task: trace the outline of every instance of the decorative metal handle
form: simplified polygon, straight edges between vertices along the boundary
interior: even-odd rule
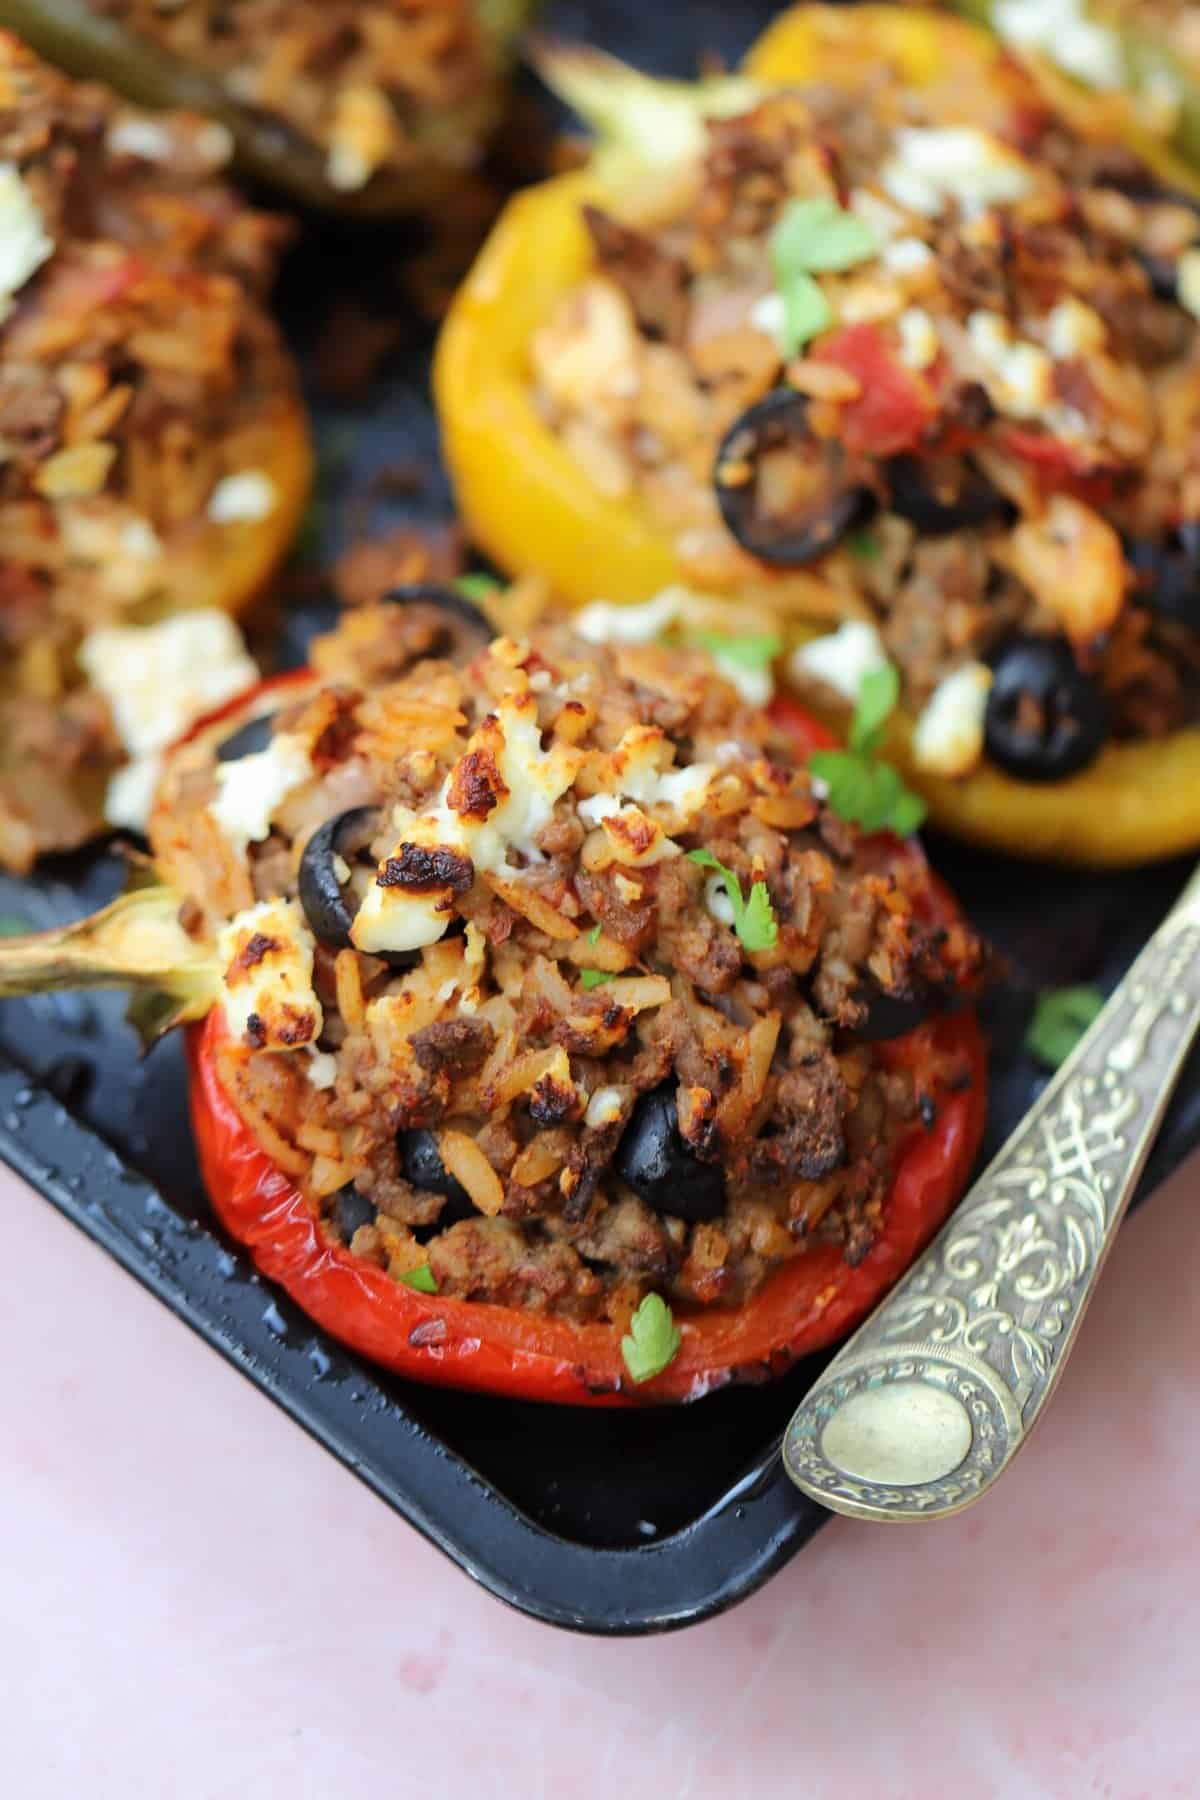
[[[1200,869],[1087,1033],[923,1256],[826,1369],[788,1425],[783,1444],[784,1467],[802,1490],[832,1510],[867,1519],[898,1521],[927,1519],[958,1511],[986,1492],[1020,1449],[1056,1385],[1200,1019]]]

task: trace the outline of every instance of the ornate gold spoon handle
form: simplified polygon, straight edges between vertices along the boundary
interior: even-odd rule
[[[826,1369],[788,1424],[782,1450],[786,1471],[802,1490],[832,1510],[863,1518],[901,1522],[939,1517],[969,1505],[991,1486],[1021,1447],[1056,1385],[1200,1020],[1200,869],[1087,1033],[924,1255]]]

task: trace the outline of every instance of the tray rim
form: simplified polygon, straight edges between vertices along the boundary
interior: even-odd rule
[[[632,1636],[681,1629],[714,1616],[746,1598],[788,1562],[830,1516],[794,1489],[782,1468],[776,1434],[716,1505],[679,1530],[640,1547],[597,1547],[559,1536],[532,1519],[376,1381],[370,1366],[310,1324],[311,1340],[331,1364],[363,1391],[358,1443],[321,1413],[318,1385],[280,1361],[280,1336],[267,1321],[276,1288],[250,1269],[246,1253],[213,1222],[201,1224],[177,1212],[159,1188],[67,1109],[7,1054],[0,1053],[0,1159],[364,1483],[387,1505],[497,1600],[542,1623],[594,1636]],[[189,1288],[176,1262],[204,1257],[219,1271],[229,1262],[231,1247],[247,1271],[240,1287],[257,1297],[238,1319],[216,1317]],[[187,1243],[186,1259],[154,1247],[125,1213],[175,1221]],[[403,1437],[408,1485],[403,1489],[371,1453],[371,1440],[386,1429]],[[117,1211],[96,1202],[96,1182],[106,1177],[121,1196]]]

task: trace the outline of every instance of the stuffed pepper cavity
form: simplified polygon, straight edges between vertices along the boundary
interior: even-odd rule
[[[192,115],[137,115],[96,88],[71,83],[0,33],[0,210],[3,214],[0,330],[0,864],[23,871],[44,851],[73,847],[100,827],[108,782],[127,761],[166,747],[183,722],[245,686],[255,671],[229,618],[258,594],[283,557],[307,500],[310,454],[294,370],[264,303],[286,232],[282,222],[247,209],[219,178],[227,147],[208,122]],[[115,797],[114,823],[144,823],[145,770],[138,799],[127,780]],[[129,634],[138,625],[151,625],[144,655]]]
[[[548,53],[547,74],[613,137],[589,170],[517,197],[486,248],[444,331],[436,373],[448,452],[465,516],[489,552],[509,568],[540,568],[581,602],[585,586],[616,601],[643,600],[676,586],[768,604],[785,618],[851,622],[788,665],[819,710],[854,700],[863,668],[890,662],[900,674],[902,708],[893,748],[943,824],[993,845],[1084,861],[1133,862],[1200,843],[1200,624],[1199,591],[1200,213],[1126,148],[1061,110],[983,34],[958,20],[886,9],[800,7],[774,25],[738,77],[682,91],[578,53]],[[654,175],[634,180],[639,145],[654,140],[654,106],[679,124]]]
[[[0,0],[0,20],[74,75],[100,77],[139,105],[185,106],[206,114],[245,170],[309,205],[367,214],[421,212],[452,196],[454,185],[481,157],[504,112],[511,44],[529,8],[528,0],[337,0],[330,4],[308,0],[173,0]]]
[[[826,806],[803,761],[828,735],[802,713],[780,725],[718,676],[703,648],[592,640],[548,615],[521,637],[499,637],[459,591],[419,587],[357,610],[314,646],[311,672],[265,685],[201,725],[168,759],[149,827],[159,887],[65,933],[0,946],[0,992],[81,980],[136,982],[166,991],[155,1021],[195,1020],[192,1105],[213,1206],[267,1272],[336,1337],[413,1377],[553,1400],[691,1399],[734,1378],[764,1378],[845,1331],[900,1272],[963,1191],[982,1128],[985,1075],[969,998],[981,975],[982,948],[912,842],[862,835]]]

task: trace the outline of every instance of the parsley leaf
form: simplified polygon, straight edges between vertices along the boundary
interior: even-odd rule
[[[602,934],[602,924],[598,921],[586,935],[587,942],[591,945],[595,945]]]
[[[769,239],[769,255],[776,284],[784,302],[783,351],[789,357],[831,325],[833,314],[823,291],[813,277],[816,272],[842,271],[870,258],[879,251],[876,236],[864,222],[826,195],[792,200],[782,211]]]
[[[832,322],[833,314],[822,290],[812,276],[803,271],[798,271],[779,283],[784,305],[784,317],[782,335],[782,347],[785,357],[791,357],[813,338],[825,331]]]
[[[435,1295],[439,1291],[431,1267],[428,1263],[401,1273],[398,1278],[401,1283],[419,1292]]]
[[[744,897],[738,875],[723,864],[707,848],[687,852],[689,860],[702,867],[710,868],[719,874],[733,909],[735,933],[746,950],[751,952],[773,949],[777,942],[778,927],[765,881],[757,879],[752,882],[749,897]]]
[[[1056,1069],[1069,1055],[1104,1006],[1104,997],[1095,987],[1081,985],[1044,990],[1038,997],[1025,1040],[1025,1049],[1039,1062],[1051,1069]]]
[[[584,990],[591,990],[614,979],[614,975],[610,972],[593,969],[581,969],[580,974],[581,984]]]
[[[878,538],[867,529],[858,529],[848,533],[843,541],[850,554],[859,560],[868,561],[876,560],[882,552]]]
[[[485,601],[500,589],[501,583],[491,576],[477,572],[471,572],[458,577],[454,585],[465,598],[476,602]]]
[[[811,273],[844,271],[878,254],[879,246],[876,234],[864,220],[843,208],[829,195],[792,199],[783,209],[771,233],[769,247],[772,264],[778,277],[799,270]]]
[[[888,830],[902,837],[913,835],[927,815],[924,802],[906,786],[898,772],[875,754],[899,695],[899,675],[893,664],[866,673],[862,680],[846,749],[815,751],[809,758],[809,771],[826,785],[826,802],[835,813],[869,833]]]
[[[663,1371],[675,1358],[681,1345],[681,1335],[675,1324],[669,1307],[657,1293],[647,1293],[630,1319],[630,1331],[621,1340],[622,1356],[630,1376],[637,1385],[647,1381]]]
[[[867,755],[874,754],[886,724],[899,698],[900,684],[898,670],[889,662],[881,667],[867,671],[861,679],[857,701],[849,733],[849,745],[852,750]]]
[[[691,634],[691,641],[714,656],[745,669],[758,669],[769,665],[779,655],[782,648],[782,639],[776,634],[754,634],[739,636],[710,631],[697,631]]]

